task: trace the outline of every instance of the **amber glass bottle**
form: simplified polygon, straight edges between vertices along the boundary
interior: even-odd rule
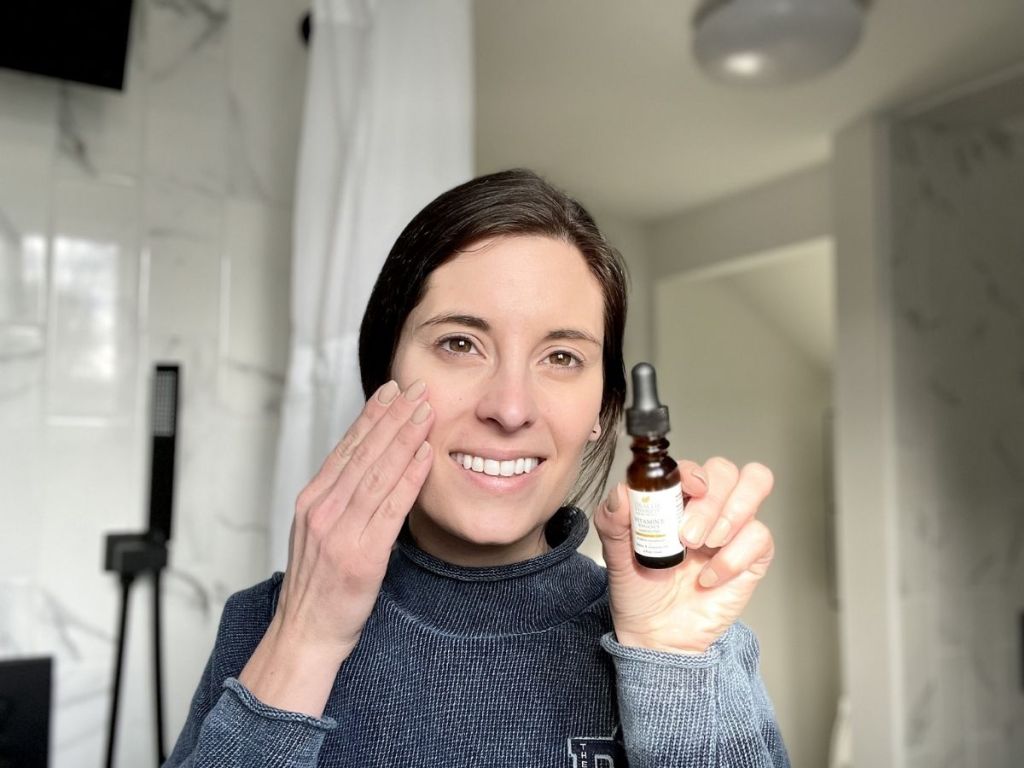
[[[627,482],[630,505],[634,555],[638,563],[649,568],[667,568],[681,563],[685,556],[685,549],[678,539],[684,503],[678,466],[668,454],[669,441],[665,438],[670,429],[668,408],[660,403],[657,393],[655,368],[647,363],[640,363],[632,368],[633,404],[626,412],[627,431],[633,438],[632,447],[633,459],[627,470]]]

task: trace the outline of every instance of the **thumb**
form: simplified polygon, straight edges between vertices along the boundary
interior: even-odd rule
[[[598,507],[595,517],[595,526],[601,540],[604,560],[608,570],[618,570],[630,567],[633,561],[629,506],[625,487],[618,482],[610,491],[608,496]]]

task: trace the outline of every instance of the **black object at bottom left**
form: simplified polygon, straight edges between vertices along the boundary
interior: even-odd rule
[[[112,768],[116,742],[116,735],[127,621],[131,589],[137,578],[151,574],[153,582],[153,653],[154,699],[157,741],[156,747],[157,767],[166,761],[163,720],[161,654],[161,574],[167,565],[173,503],[180,366],[176,364],[156,364],[154,375],[151,427],[151,468],[148,530],[142,533],[111,533],[106,536],[104,570],[119,574],[121,586],[121,603],[105,765]]]

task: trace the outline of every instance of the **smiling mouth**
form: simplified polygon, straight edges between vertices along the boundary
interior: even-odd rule
[[[458,452],[449,454],[453,460],[466,470],[490,476],[510,477],[529,473],[536,469],[545,460],[535,457],[519,457],[515,459],[503,460],[494,459]]]

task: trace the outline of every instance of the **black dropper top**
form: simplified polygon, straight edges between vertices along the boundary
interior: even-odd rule
[[[632,368],[633,405],[626,410],[626,425],[628,434],[636,436],[666,435],[670,429],[669,414],[668,407],[660,403],[657,392],[656,375],[654,367],[650,363],[642,362]]]

